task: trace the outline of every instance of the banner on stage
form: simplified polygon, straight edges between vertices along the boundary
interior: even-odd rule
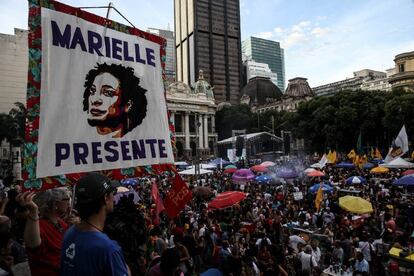
[[[93,171],[124,169],[156,164],[174,163],[164,91],[163,72],[165,49],[165,40],[161,38],[54,1],[43,1],[29,0],[29,48],[30,60],[28,92],[29,130],[26,152],[27,162],[35,163],[26,174],[26,179],[46,177]]]

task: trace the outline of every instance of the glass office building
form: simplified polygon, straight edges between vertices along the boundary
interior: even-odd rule
[[[284,53],[284,49],[281,48],[279,42],[260,38],[250,37],[242,42],[242,50],[243,54],[248,58],[253,60],[256,62],[268,64],[272,72],[277,74],[277,85],[281,91],[285,92],[285,74]]]

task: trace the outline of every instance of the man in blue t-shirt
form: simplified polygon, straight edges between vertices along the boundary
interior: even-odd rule
[[[110,181],[106,176],[95,173],[90,173],[79,180],[75,190],[75,206],[81,219],[80,225],[70,227],[66,232],[64,236],[61,252],[61,275],[86,275],[90,276],[99,275],[113,275],[126,276],[131,274],[123,256],[122,250],[116,241],[109,239],[107,235],[102,232],[107,214],[113,211],[113,204],[114,196],[118,183]]]

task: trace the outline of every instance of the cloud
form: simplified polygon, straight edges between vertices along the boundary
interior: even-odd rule
[[[309,21],[302,21],[297,24],[292,26],[292,31],[295,32],[301,32],[307,27],[311,25],[311,22]]]
[[[255,36],[266,39],[276,40],[280,42],[283,48],[288,49],[294,47],[299,44],[305,41],[314,40],[317,38],[321,38],[325,36],[329,33],[330,28],[326,27],[322,27],[318,26],[319,22],[313,22],[309,20],[304,20],[290,26],[282,28],[283,27],[276,27],[271,31],[265,31],[261,32]]]
[[[315,28],[311,31],[311,35],[312,34],[317,37],[322,37],[329,33],[329,28],[326,27],[326,28],[317,27]]]
[[[273,37],[273,33],[271,32],[260,32],[257,36],[257,37],[265,39],[269,39]]]
[[[280,27],[275,27],[277,28],[273,28],[275,29],[273,30],[276,34],[280,34],[284,32],[284,30]]]
[[[300,42],[307,40],[307,38],[305,34],[301,32],[294,32],[290,34],[283,40],[282,44],[283,44],[285,48],[289,48],[294,45]]]

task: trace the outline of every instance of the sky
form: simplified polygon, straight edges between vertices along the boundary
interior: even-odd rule
[[[398,54],[414,50],[414,0],[240,0],[241,28],[242,40],[250,36],[254,36],[279,41],[285,50],[285,66],[286,80],[296,77],[306,77],[311,87],[345,79],[353,76],[354,71],[365,69],[371,69],[381,71],[394,67],[393,58]],[[173,0],[112,0],[113,5],[130,21],[137,27],[144,30],[151,27],[174,30],[174,15]],[[21,0],[0,0],[0,33],[13,34],[14,27],[27,29],[27,1]],[[66,4],[78,7],[91,6],[107,6],[110,1],[94,0],[60,0]],[[112,11],[109,18],[119,22],[126,23],[116,12]],[[106,9],[94,9],[89,11],[105,16]]]

